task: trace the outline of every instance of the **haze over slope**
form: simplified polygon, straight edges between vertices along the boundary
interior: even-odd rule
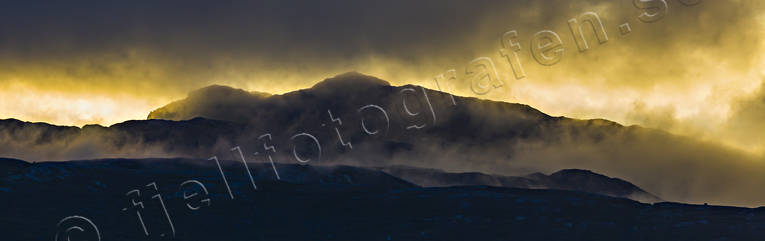
[[[277,95],[252,93],[223,86],[213,86],[193,92],[187,98],[153,111],[148,118],[169,120],[130,121],[108,127],[88,126],[84,128],[60,127],[9,120],[0,122],[0,151],[13,157],[29,160],[60,160],[114,157],[183,156],[201,158],[217,155],[224,158],[239,159],[238,153],[230,151],[233,146],[240,146],[248,159],[267,161],[265,154],[271,153],[275,162],[297,163],[296,155],[310,164],[343,163],[357,165],[406,165],[464,172],[475,171],[493,174],[510,175],[555,171],[568,168],[586,169],[629,180],[648,191],[670,201],[756,206],[765,204],[765,192],[760,187],[765,185],[765,168],[756,158],[736,151],[659,131],[633,126],[627,127],[605,120],[581,120],[549,116],[529,106],[454,96],[453,101],[450,95],[416,86],[389,86],[386,81],[356,73],[349,73],[325,80],[308,89]]]

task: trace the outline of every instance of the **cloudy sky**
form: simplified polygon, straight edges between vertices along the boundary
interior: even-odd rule
[[[441,83],[441,87],[461,95],[528,104],[549,114],[581,118],[605,118],[628,125],[637,124],[722,143],[756,153],[765,151],[765,84],[765,55],[765,3],[755,0],[704,1],[682,0],[652,1],[553,0],[549,1],[520,0],[516,1],[483,0],[361,1],[339,0],[315,1],[271,1],[162,1],[89,1],[63,2],[29,1],[1,4],[0,21],[0,117],[80,126],[90,123],[108,125],[130,119],[143,119],[152,110],[184,96],[190,91],[213,83],[276,94],[309,87],[325,78],[353,70],[385,79],[396,85],[411,83],[436,88],[433,78],[453,68],[458,79]],[[490,58],[503,85],[479,96],[471,90],[467,71],[471,61],[484,57]],[[560,36],[561,46],[547,55],[561,50],[562,56],[555,64],[542,65],[534,58],[532,41],[538,32],[549,30]],[[589,49],[580,52],[568,22],[587,13],[597,14],[602,21],[608,40],[601,44],[587,22],[582,24]],[[514,29],[517,33],[518,59],[526,77],[517,79],[508,60],[500,54],[503,34]],[[620,24],[630,25],[630,32],[621,32]]]

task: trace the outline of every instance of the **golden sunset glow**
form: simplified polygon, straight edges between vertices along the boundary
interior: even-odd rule
[[[115,198],[125,198],[123,187],[140,189],[144,203],[172,185],[209,181],[212,174],[228,175],[237,189],[264,184],[264,192],[273,187],[314,187],[309,179],[345,190],[362,190],[357,177],[378,179],[385,185],[448,188],[519,188],[505,191],[536,195],[564,190],[581,199],[580,192],[604,195],[589,197],[622,207],[631,198],[635,214],[645,219],[643,210],[655,209],[676,215],[674,205],[652,205],[663,201],[700,205],[684,207],[695,212],[716,205],[759,207],[765,203],[765,0],[416,0],[358,1],[351,0],[163,1],[100,1],[19,1],[0,6],[0,170],[0,193],[27,194],[35,186],[58,189],[48,183],[62,183],[92,194],[111,188]],[[215,201],[253,200],[248,193],[223,189],[218,180],[209,190]],[[123,183],[126,173],[142,180],[166,174],[169,179],[157,178],[155,190],[145,183]],[[584,234],[587,222],[613,230],[606,222],[586,219],[565,229]],[[630,223],[623,230],[665,232],[651,225],[637,229]],[[564,205],[597,205],[555,197]],[[108,176],[113,182],[88,177],[90,170]],[[704,229],[714,223],[705,217],[693,224]],[[138,237],[164,238],[162,233],[145,231]],[[182,201],[175,192],[172,202],[194,200],[184,191]],[[537,204],[545,212],[562,207]],[[677,222],[666,225],[666,230],[678,229]],[[743,226],[727,226],[725,230],[744,230]],[[186,164],[201,168],[191,172]]]
[[[273,26],[264,27],[252,22],[228,22],[201,30],[173,29],[168,32],[158,31],[116,33],[136,40],[95,39],[104,42],[102,47],[84,47],[71,36],[52,42],[41,42],[41,50],[19,50],[17,45],[7,44],[0,59],[0,117],[77,126],[88,124],[109,125],[132,119],[144,119],[150,111],[185,96],[189,91],[213,84],[226,85],[247,90],[279,94],[309,87],[325,78],[349,71],[357,71],[384,79],[395,85],[415,84],[436,90],[434,77],[451,69],[457,70],[459,80],[441,85],[457,95],[528,104],[550,115],[580,118],[604,118],[628,125],[639,125],[723,143],[755,153],[762,152],[765,142],[750,135],[762,136],[764,125],[751,120],[733,120],[757,115],[740,114],[743,109],[751,101],[761,101],[765,93],[762,86],[765,75],[765,31],[764,8],[760,1],[707,1],[690,7],[671,0],[665,17],[656,22],[644,23],[636,18],[642,11],[628,2],[596,1],[592,3],[559,1],[548,3],[531,2],[516,6],[511,4],[482,7],[499,9],[485,14],[461,16],[463,21],[447,28],[413,20],[414,13],[393,14],[382,8],[381,13],[362,15],[374,23],[386,13],[399,17],[408,24],[397,32],[369,37],[374,39],[351,39],[353,51],[340,50],[345,46],[332,43],[344,33],[328,23],[326,32],[297,33],[290,37],[267,35]],[[491,58],[504,85],[485,95],[473,94],[465,81],[465,71],[470,61],[480,57]],[[530,40],[541,30],[550,30],[560,35],[564,50],[563,59],[550,67],[536,62],[530,50]],[[601,45],[592,30],[585,25],[584,32],[590,48],[581,53],[566,22],[587,12],[596,13],[602,19],[609,40]],[[509,62],[500,54],[502,33],[516,29],[521,49],[518,53],[526,78],[517,79]],[[173,36],[187,39],[181,44],[170,42],[151,43],[152,36]],[[231,42],[205,33],[220,28],[217,34],[229,36],[245,35],[245,39]],[[631,32],[623,34],[618,27],[623,23],[630,23]],[[372,31],[375,24],[359,26],[361,32]],[[313,40],[300,38],[317,35],[316,43],[308,43]],[[730,123],[755,123],[750,125]]]

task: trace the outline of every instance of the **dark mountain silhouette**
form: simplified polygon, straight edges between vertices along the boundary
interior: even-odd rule
[[[24,169],[30,166],[31,164],[21,160],[5,158],[0,158],[0,191],[8,191],[10,184],[6,183],[2,180],[4,177],[16,174],[20,172]]]
[[[214,161],[201,159],[108,159],[100,160],[36,163],[0,180],[11,185],[0,190],[0,206],[13,208],[0,208],[0,223],[5,231],[3,241],[52,239],[59,234],[59,240],[98,240],[87,222],[80,219],[61,223],[65,218],[75,216],[86,218],[96,226],[101,240],[347,240],[369,239],[374,240],[454,240],[507,238],[529,240],[759,240],[765,235],[765,208],[755,209],[669,203],[644,204],[630,200],[574,191],[521,189],[479,186],[424,188],[377,170],[346,166],[316,166],[293,164],[275,164],[282,180],[277,180],[270,163],[248,163],[256,188],[252,184],[242,161],[221,159],[221,167],[226,177],[225,182]],[[556,176],[592,176],[581,171],[563,171]]]
[[[450,173],[435,169],[419,168],[401,166],[380,167],[378,169],[400,178],[425,187],[439,187],[481,185],[489,186],[532,189],[553,189],[579,191],[615,197],[628,198],[639,201],[649,203],[661,202],[661,199],[626,181],[616,178],[612,178],[586,170],[570,169],[562,170],[549,175],[539,173],[523,176],[512,176],[490,175],[476,172],[464,173]]]
[[[661,199],[645,191],[631,183],[618,178],[611,178],[588,170],[570,169],[566,169],[554,173],[550,175],[545,179],[536,179],[541,182],[553,183],[550,188],[579,191],[590,192],[607,195],[609,196],[630,198],[634,200],[642,201],[650,203],[662,201]],[[534,176],[535,178],[540,176]]]
[[[9,175],[16,173],[21,170],[27,167],[32,164],[26,162],[22,160],[6,158],[0,158],[0,169],[2,172],[1,174],[0,172],[0,176]]]
[[[667,200],[702,203],[706,202],[755,206],[763,204],[765,193],[759,188],[765,184],[765,164],[743,153],[720,146],[637,126],[625,126],[606,120],[582,120],[550,116],[526,105],[455,96],[414,85],[392,86],[380,79],[356,73],[347,73],[319,82],[311,88],[278,95],[244,91],[222,86],[212,86],[192,92],[188,97],[153,111],[147,120],[128,121],[107,127],[93,125],[80,128],[7,120],[0,120],[0,152],[3,156],[33,161],[111,158],[125,157],[133,158],[171,157],[206,158],[212,156],[233,157],[232,147],[240,146],[247,158],[264,161],[270,154],[275,162],[293,164],[306,161],[311,165],[388,166],[401,165],[469,173],[476,172],[508,176],[573,168],[585,169],[625,179]],[[599,183],[594,177],[592,185]]]
[[[278,168],[249,160],[250,170],[256,181],[269,181],[277,179],[277,172],[281,174],[278,180],[295,184],[321,184],[340,183],[358,185],[386,186],[390,188],[412,187],[416,185],[424,187],[469,186],[488,186],[517,188],[570,190],[630,199],[648,203],[660,202],[660,199],[632,184],[621,179],[611,178],[585,170],[562,170],[551,175],[537,174],[518,177],[491,175],[476,172],[470,173],[448,173],[441,170],[400,166],[369,168],[345,166],[320,166],[286,165],[280,164]],[[127,159],[84,161],[72,161],[61,164],[51,162],[38,164],[33,167],[25,161],[13,159],[0,159],[3,169],[8,171],[6,176],[15,175],[8,184],[0,182],[0,188],[8,189],[21,187],[12,180],[19,180],[22,172],[24,177],[39,181],[52,181],[65,179],[67,175],[72,175],[71,171],[84,166],[89,168],[90,175],[96,175],[97,170],[108,173],[115,171],[109,168],[145,168],[150,167],[169,172],[200,167],[209,167],[215,162],[211,160],[177,159],[141,159],[137,160]],[[223,165],[230,167],[237,165],[237,162],[227,161]]]

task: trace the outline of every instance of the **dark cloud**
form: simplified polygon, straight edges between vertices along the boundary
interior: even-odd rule
[[[327,1],[226,1],[213,4],[207,1],[176,1],[164,2],[142,1],[89,1],[76,3],[40,2],[6,3],[0,12],[0,52],[4,73],[11,76],[38,67],[44,72],[71,77],[73,84],[101,87],[123,86],[138,92],[186,83],[190,85],[173,93],[178,94],[205,85],[227,74],[251,76],[275,86],[286,79],[289,85],[307,87],[314,81],[330,74],[354,69],[375,71],[378,75],[387,71],[415,81],[432,76],[450,68],[461,68],[474,57],[489,56],[499,62],[500,37],[506,30],[517,29],[524,47],[523,60],[526,66],[542,79],[546,74],[534,64],[528,53],[528,42],[535,32],[550,28],[560,34],[567,49],[567,59],[560,68],[580,78],[626,76],[631,79],[613,79],[609,81],[629,86],[676,77],[688,71],[688,50],[699,49],[710,55],[726,56],[732,67],[749,67],[750,52],[759,49],[757,31],[737,31],[756,28],[757,7],[729,8],[727,2],[706,1],[697,6],[687,7],[672,0],[665,20],[647,25],[635,21],[641,11],[630,4],[601,1],[502,1],[496,0],[466,1],[363,1],[331,0]],[[598,13],[604,21],[611,40],[608,54],[578,55],[566,21],[589,11]],[[636,33],[621,40],[616,27],[623,22],[631,22]],[[368,66],[370,59],[377,59],[382,66]],[[619,65],[611,65],[614,55],[620,56]],[[742,1],[741,5],[759,5],[754,2]],[[591,68],[599,65],[607,65],[615,68]],[[668,62],[676,62],[671,68],[664,68]]]
[[[459,95],[474,96],[465,80],[466,63],[479,57],[492,58],[506,86],[481,98],[529,104],[553,114],[587,118],[605,118],[629,124],[642,124],[683,134],[703,132],[709,123],[718,123],[725,116],[721,111],[742,93],[741,88],[761,80],[762,52],[762,2],[753,0],[729,1],[704,1],[694,6],[686,6],[675,0],[669,0],[666,16],[657,22],[644,23],[637,19],[642,12],[629,1],[586,0],[516,1],[485,0],[365,1],[334,0],[326,1],[193,1],[81,1],[77,3],[46,1],[4,3],[0,11],[0,93],[31,89],[30,95],[52,92],[69,92],[81,95],[129,96],[119,103],[145,101],[122,118],[145,116],[149,109],[182,97],[191,90],[214,84],[273,93],[282,93],[310,86],[323,78],[354,70],[374,75],[397,84],[417,84],[434,88],[432,77],[449,69],[457,69],[458,81],[443,85]],[[22,105],[22,101],[3,108],[3,116],[77,125],[95,122],[110,124],[121,121],[103,114],[55,117],[73,112],[39,107],[29,110],[12,107]],[[540,30],[552,30],[560,35],[565,51],[563,59],[553,66],[541,66],[531,57],[530,40]],[[588,12],[598,13],[610,40],[600,46],[586,26],[584,33],[591,47],[587,52],[578,52],[567,21]],[[528,76],[516,81],[508,62],[499,54],[501,35],[509,30],[517,30],[521,46],[520,61]],[[621,35],[617,26],[628,22],[633,30],[630,34]],[[673,127],[660,126],[682,117]],[[639,110],[634,108],[637,102],[645,104]]]

